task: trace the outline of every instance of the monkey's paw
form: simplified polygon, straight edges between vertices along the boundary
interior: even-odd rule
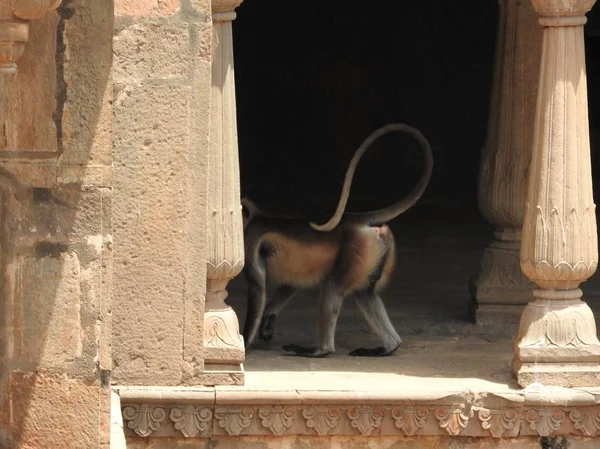
[[[359,348],[354,350],[349,353],[350,356],[367,357],[383,357],[391,355],[395,350],[389,351],[385,349],[387,348],[381,347],[377,347],[375,348]]]
[[[283,348],[286,352],[293,352],[296,356],[318,358],[322,358],[327,356],[333,352],[313,347],[304,347],[293,344],[288,345],[284,345]]]
[[[271,341],[275,334],[274,329],[275,315],[270,315],[263,317],[260,328],[259,333],[259,339],[267,343]]]

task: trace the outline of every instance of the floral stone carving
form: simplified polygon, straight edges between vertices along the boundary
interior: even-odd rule
[[[17,73],[17,68],[16,61],[21,57],[25,49],[25,44],[28,40],[29,36],[29,21],[41,18],[48,13],[56,9],[60,4],[62,0],[14,0],[9,2],[5,2],[0,9],[0,73]]]
[[[127,426],[131,429],[133,429],[136,434],[142,437],[147,437],[155,431],[159,429],[166,416],[164,408],[148,404],[143,404],[139,405],[131,405],[123,408],[123,418],[128,421]]]

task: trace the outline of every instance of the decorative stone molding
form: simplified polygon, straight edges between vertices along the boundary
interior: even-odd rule
[[[544,27],[543,43],[529,184],[525,213],[520,263],[524,274],[539,286],[533,293],[535,299],[524,309],[515,346],[513,369],[521,387],[537,382],[547,385],[566,386],[600,386],[600,342],[597,337],[594,316],[586,303],[580,300],[582,292],[578,287],[596,271],[598,256],[597,230],[592,189],[583,26],[586,21],[585,14],[595,2],[588,0],[531,0],[540,16],[539,21]],[[545,430],[552,424],[539,424]]]
[[[569,411],[569,418],[573,423],[575,429],[581,432],[584,436],[591,437],[597,436],[600,430],[600,408],[596,407],[588,407],[586,408],[577,408]]]
[[[413,407],[395,408],[391,410],[391,414],[394,420],[395,427],[402,430],[406,435],[411,436],[415,435],[419,430],[423,428],[430,414],[430,410],[426,407],[420,406],[422,407]]]
[[[477,324],[486,325],[513,323],[518,326],[521,311],[532,298],[533,283],[523,275],[519,262],[519,254],[527,188],[527,178],[531,155],[531,144],[540,64],[542,29],[537,20],[537,15],[529,1],[501,0],[499,4],[499,20],[490,108],[486,141],[482,153],[478,189],[478,202],[481,213],[495,228],[493,241],[483,252],[480,270],[470,283],[472,300],[471,310]]]
[[[136,434],[142,437],[147,437],[160,428],[161,424],[165,419],[166,415],[165,409],[160,406],[145,404],[141,404],[139,405],[130,405],[123,408],[123,418],[127,423],[127,427],[134,430]]]
[[[215,416],[219,428],[223,429],[231,436],[239,436],[243,432],[250,427],[251,421],[255,414],[254,408],[250,407],[218,407],[215,411]]]
[[[377,407],[366,407],[363,406],[359,407],[355,407],[348,409],[347,414],[348,418],[351,420],[350,423],[352,427],[357,429],[364,436],[371,436],[374,432],[378,430],[381,425],[385,412],[383,408]]]
[[[521,413],[519,409],[515,408],[503,407],[505,408],[492,410],[488,409],[481,409],[477,410],[477,416],[480,422],[482,429],[489,430],[491,435],[496,438],[508,437],[518,435],[519,429],[519,425],[521,418]]]
[[[473,416],[473,411],[469,410],[465,413],[462,407],[443,407],[435,408],[433,412],[434,416],[438,420],[440,428],[444,429],[449,435],[456,436],[460,434],[466,428],[470,418]]]
[[[186,406],[173,407],[170,412],[169,416],[174,425],[175,429],[180,430],[185,437],[194,437],[201,433],[205,433],[208,429],[211,422],[213,413],[211,409],[203,406],[186,405]]]
[[[10,74],[18,72],[16,62],[24,52],[26,43],[29,37],[29,21],[38,19],[57,8],[60,4],[62,0],[0,0],[0,73]]]
[[[318,436],[324,436],[330,434],[338,425],[341,414],[341,410],[338,408],[332,408],[324,406],[318,406],[314,407],[305,408],[301,413],[305,420],[305,424],[308,429],[314,429]]]
[[[374,402],[370,404],[358,403],[354,405],[343,399],[344,405],[329,402],[327,394],[314,403],[280,403],[281,397],[268,392],[258,398],[260,402],[253,405],[249,399],[240,400],[246,405],[232,404],[210,404],[185,401],[184,391],[179,399],[165,395],[166,401],[160,401],[157,394],[153,403],[148,403],[143,399],[134,403],[131,395],[121,399],[123,418],[126,423],[126,434],[137,437],[203,439],[221,435],[237,437],[249,436],[330,435],[351,436],[438,436],[443,435],[476,437],[509,438],[534,435],[544,437],[566,435],[593,437],[600,435],[600,391],[588,395],[582,400],[579,391],[571,389],[571,393],[546,391],[542,395],[512,394],[513,399],[499,401],[493,394],[479,395],[477,399],[454,395],[451,403],[445,398],[434,400],[424,398],[396,404],[382,398],[381,404]],[[572,405],[554,406],[551,402],[560,402]],[[264,405],[267,401],[278,405]]]
[[[211,110],[208,193],[208,218],[207,287],[204,325],[205,371],[206,385],[230,384],[239,385],[244,383],[243,364],[245,357],[244,343],[239,331],[239,321],[233,309],[225,303],[228,282],[242,272],[244,261],[243,232],[240,196],[240,182],[237,135],[233,49],[231,20],[235,18],[234,10],[242,0],[213,0],[213,44]]]
[[[261,425],[265,428],[270,430],[273,435],[279,436],[292,426],[296,410],[294,407],[277,406],[267,406],[258,408],[258,415],[261,421]]]
[[[525,421],[531,430],[536,431],[538,435],[544,437],[557,434],[555,433],[560,429],[562,424],[566,420],[566,415],[564,411],[560,409],[533,409],[527,410],[524,414]]]

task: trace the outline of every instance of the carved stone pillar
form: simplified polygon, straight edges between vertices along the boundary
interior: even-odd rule
[[[55,10],[60,4],[62,0],[0,0],[0,73],[17,73],[17,67],[16,62],[24,52],[25,44],[28,40],[29,36],[29,21],[40,18],[49,12]]]
[[[519,384],[525,386],[537,382],[547,385],[571,387],[578,386],[600,386],[600,343],[597,337],[594,316],[588,305],[581,300],[580,284],[588,279],[596,270],[598,255],[596,218],[592,190],[583,25],[587,22],[585,16],[596,0],[531,0],[540,17],[539,22],[544,26],[543,45],[531,163],[521,251],[521,266],[526,276],[540,286],[533,293],[535,299],[527,305],[523,313],[515,346],[513,368]]]
[[[244,260],[243,231],[240,198],[240,183],[237,135],[232,32],[231,21],[235,19],[235,9],[242,0],[212,0],[213,26],[213,48],[210,143],[208,190],[208,252],[207,285],[205,312],[205,372],[209,383],[242,385],[244,381],[243,366],[245,355],[243,338],[240,334],[238,318],[232,308],[225,303],[227,283],[242,271]]]
[[[478,199],[480,211],[495,228],[493,242],[484,250],[480,270],[470,285],[472,298],[470,309],[477,324],[494,325],[512,323],[517,327],[522,310],[532,297],[533,284],[524,276],[519,264],[519,257],[528,172],[531,156],[531,146],[541,51],[542,29],[537,21],[538,16],[529,1],[509,0],[499,0],[499,21],[491,102],[486,142],[483,150],[480,170]]]

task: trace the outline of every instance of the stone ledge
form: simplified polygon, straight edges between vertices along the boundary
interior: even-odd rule
[[[466,389],[462,391],[422,390],[369,391],[283,390],[254,390],[242,387],[190,388],[114,387],[120,394],[126,435],[130,437],[205,438],[224,436],[288,436],[293,435],[334,436],[456,436],[510,438],[521,436],[579,436],[592,437],[600,434],[600,389],[546,388],[542,386],[525,390],[510,389],[491,392]],[[262,373],[276,378],[278,373]]]

